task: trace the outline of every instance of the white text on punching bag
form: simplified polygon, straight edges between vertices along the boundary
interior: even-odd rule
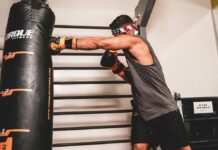
[[[12,31],[7,34],[6,35],[5,40],[12,39],[12,40],[15,39],[31,39],[33,36],[34,30],[28,30],[20,29],[22,30],[18,30]]]

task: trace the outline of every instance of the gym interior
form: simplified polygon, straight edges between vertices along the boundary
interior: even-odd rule
[[[52,36],[74,36],[76,37],[111,36],[111,32],[108,26],[115,17],[121,14],[126,14],[134,18],[140,14],[138,25],[140,29],[140,34],[145,37],[151,44],[162,66],[166,81],[178,105],[186,126],[190,140],[191,145],[194,150],[218,150],[218,0],[85,0],[47,0],[47,3],[55,15],[55,21]],[[79,50],[75,51],[64,49],[61,54],[52,55],[51,78],[53,78],[52,86],[54,95],[50,98],[52,110],[50,109],[51,116],[50,129],[52,135],[48,136],[52,141],[50,147],[55,150],[131,150],[130,138],[131,128],[131,117],[132,107],[130,102],[132,99],[131,89],[130,85],[119,77],[113,74],[110,69],[101,66],[100,61],[104,50],[86,51]],[[6,36],[6,30],[11,6],[22,0],[1,0],[0,10],[0,61],[1,71],[3,73],[4,55]],[[10,136],[3,133],[12,127],[5,127],[1,126],[4,120],[0,120],[0,139],[1,150],[25,150],[27,149],[12,148],[4,149],[4,143],[10,142]],[[5,90],[2,86],[9,76],[18,76],[9,72],[6,77],[1,77],[1,91]],[[118,51],[118,56],[122,63],[127,64],[122,51]],[[196,107],[202,104],[208,106],[204,112],[199,112]],[[0,116],[10,117],[6,112]],[[29,130],[18,131],[28,133]],[[36,117],[41,113],[35,112]],[[4,101],[1,97],[0,104]],[[161,150],[158,147],[153,149]],[[39,135],[39,138],[45,135]],[[27,88],[25,92],[29,92]]]

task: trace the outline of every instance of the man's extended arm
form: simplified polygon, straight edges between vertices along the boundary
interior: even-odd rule
[[[123,34],[118,36],[112,37],[103,37],[105,38],[97,37],[88,37],[80,38],[72,37],[74,38],[59,37],[55,37],[51,38],[50,47],[51,49],[55,51],[59,51],[65,49],[70,49],[77,50],[75,49],[84,50],[94,50],[98,49],[113,50],[121,49],[129,51],[133,59],[134,59],[139,63],[143,65],[149,65],[153,64],[153,59],[148,46],[146,44],[142,39],[136,36],[132,36],[127,34]]]
[[[131,49],[132,46],[138,42],[137,38],[132,36],[126,35],[121,35],[117,37],[104,37],[106,38],[98,37],[90,37],[80,38],[72,37],[74,38],[62,37],[52,37],[50,45],[51,49],[55,50],[72,49],[88,50],[105,49],[117,50],[118,49]]]

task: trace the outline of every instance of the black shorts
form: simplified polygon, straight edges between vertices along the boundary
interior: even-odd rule
[[[147,143],[147,144],[155,146],[160,145],[161,149],[164,150],[175,150],[184,146],[190,145],[189,144],[189,142],[186,130],[180,113],[179,110],[177,110],[161,116],[150,121],[146,122],[144,121],[140,115],[133,115],[132,122],[132,127],[131,140],[132,144],[141,143]]]

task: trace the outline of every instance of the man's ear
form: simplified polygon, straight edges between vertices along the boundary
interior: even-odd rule
[[[136,29],[134,32],[134,35],[138,35],[139,33],[138,29],[137,31]]]

